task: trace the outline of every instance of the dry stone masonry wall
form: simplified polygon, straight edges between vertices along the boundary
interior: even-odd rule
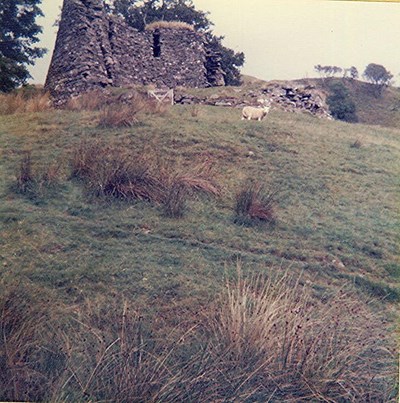
[[[121,87],[152,84],[160,88],[181,86],[186,87],[206,87],[224,84],[222,71],[220,67],[219,56],[209,50],[202,34],[190,29],[166,27],[141,32],[130,27],[119,18],[106,14],[102,0],[64,0],[62,14],[56,44],[45,85],[56,104],[63,104],[70,98],[89,91],[110,86]]]

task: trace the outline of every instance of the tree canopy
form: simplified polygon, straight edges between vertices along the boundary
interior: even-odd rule
[[[389,85],[391,80],[392,80],[393,76],[389,71],[387,71],[385,67],[381,65],[373,63],[370,63],[366,68],[363,74],[364,78],[371,83],[376,87],[376,94],[381,95],[384,88]]]
[[[387,71],[385,67],[381,65],[373,63],[370,63],[366,68],[363,75],[369,81],[374,84],[378,85],[383,84],[387,85],[393,77],[393,75],[388,71]]]
[[[42,0],[2,0],[0,3],[0,91],[7,92],[25,83],[30,76],[26,65],[33,65],[35,59],[43,56],[46,50],[33,45],[39,41],[37,36],[42,32],[42,28],[35,22],[37,17],[43,15],[39,6]]]
[[[210,27],[214,24],[209,20],[207,12],[196,10],[192,0],[114,0],[110,6],[110,11],[118,15],[122,16],[129,25],[141,31],[145,29],[146,25],[156,21],[181,21],[193,25],[196,30],[204,32],[212,50],[221,54],[221,66],[224,72],[225,85],[240,85],[240,68],[244,63],[245,57],[243,52],[236,52],[222,45],[223,37],[214,36]]]

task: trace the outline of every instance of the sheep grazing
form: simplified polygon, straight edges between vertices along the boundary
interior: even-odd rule
[[[271,106],[271,102],[268,100],[264,100],[263,104],[265,105],[261,108],[260,108],[249,106],[244,107],[242,111],[242,120],[246,119],[249,120],[256,120],[260,121],[267,115],[269,111]]]

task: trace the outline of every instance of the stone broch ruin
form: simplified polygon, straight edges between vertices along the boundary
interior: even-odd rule
[[[102,88],[121,87],[127,88],[151,84],[159,88],[180,88],[175,94],[175,103],[201,103],[210,105],[240,107],[247,105],[257,105],[257,98],[269,97],[275,106],[286,111],[297,112],[307,112],[320,117],[330,117],[323,93],[309,86],[294,87],[290,84],[268,82],[255,91],[248,93],[238,87],[237,96],[231,98],[218,94],[202,98],[182,93],[182,87],[202,88],[225,85],[220,62],[220,55],[212,52],[204,36],[189,26],[176,24],[156,25],[142,32],[127,25],[121,18],[108,14],[105,10],[103,0],[64,0],[56,44],[45,85],[56,105],[61,106],[71,98],[87,92]]]
[[[191,87],[206,87],[223,85],[224,81],[219,56],[211,51],[202,34],[194,30],[182,27],[161,27],[141,32],[129,26],[120,18],[107,14],[102,0],[64,0],[60,24],[55,47],[45,85],[56,104],[62,105],[70,98],[91,90],[108,87],[126,87],[152,84],[160,88]]]

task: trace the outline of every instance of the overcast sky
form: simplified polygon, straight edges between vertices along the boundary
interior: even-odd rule
[[[214,34],[225,36],[224,44],[236,51],[244,51],[246,59],[242,73],[267,80],[280,79],[292,79],[317,76],[313,69],[316,64],[345,67],[356,66],[361,74],[369,63],[383,64],[394,76],[398,84],[400,80],[400,3],[320,0],[193,0],[197,9],[210,12],[209,18],[214,24]],[[30,70],[35,83],[44,83],[56,36],[56,28],[52,26],[59,13],[63,0],[42,0],[43,17],[38,22],[44,29],[40,45],[49,49],[47,56],[37,61],[35,66]]]

